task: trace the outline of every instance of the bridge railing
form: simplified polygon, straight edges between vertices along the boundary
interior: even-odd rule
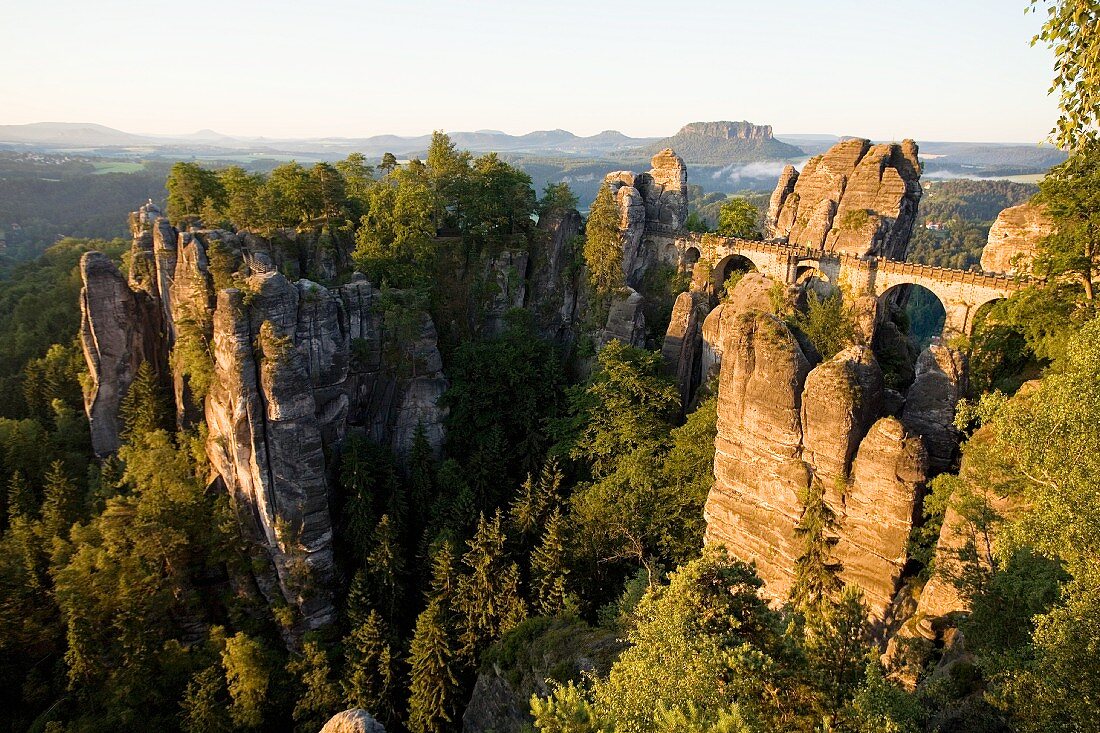
[[[667,226],[650,224],[647,228],[647,233],[665,234],[701,245],[711,243],[732,248],[764,253],[785,255],[801,259],[838,261],[842,264],[864,270],[875,269],[889,273],[927,278],[943,282],[978,285],[996,289],[1019,290],[1043,280],[1020,275],[1012,276],[996,273],[986,273],[898,261],[878,256],[862,257],[846,253],[834,253],[823,250],[790,245],[780,240],[750,240],[709,233],[692,232]]]

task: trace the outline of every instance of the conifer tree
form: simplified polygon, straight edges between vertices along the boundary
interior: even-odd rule
[[[350,584],[345,606],[348,619],[349,627],[353,629],[365,622],[371,613],[376,610],[373,604],[370,579],[365,568],[359,568],[354,573]]]
[[[371,611],[364,621],[353,627],[351,631],[344,639],[345,665],[341,683],[346,706],[365,709],[388,726],[396,721],[396,712],[394,704],[395,686],[395,662],[385,623],[377,611]]]
[[[414,538],[419,538],[423,532],[428,518],[428,510],[435,495],[434,485],[435,467],[434,456],[422,422],[418,422],[408,459],[409,481],[409,499],[411,503],[410,529]]]
[[[453,666],[452,638],[449,632],[445,609],[437,598],[428,603],[428,607],[419,615],[410,648],[409,728],[412,733],[443,733],[453,721],[457,700],[458,685]]]
[[[583,253],[588,268],[589,280],[599,295],[607,295],[622,287],[625,283],[623,269],[623,250],[620,231],[620,211],[610,188],[605,182],[601,187],[592,205],[586,225]]]
[[[61,461],[54,461],[45,477],[43,489],[43,498],[39,528],[39,534],[47,544],[52,538],[62,536],[76,519],[79,505],[78,488],[68,476]]]
[[[21,471],[14,471],[9,480],[7,490],[7,513],[9,524],[15,517],[31,517],[35,510],[35,502],[33,494]]]
[[[455,568],[455,559],[453,550],[449,542],[443,541],[432,555],[431,566],[432,571],[429,598],[439,600],[443,603],[449,604],[456,590],[457,582]]]
[[[402,579],[404,572],[403,550],[400,545],[397,529],[387,514],[383,515],[373,533],[373,546],[366,559],[366,569],[371,582],[376,605],[390,623],[396,622],[396,616],[403,594]]]
[[[531,577],[532,595],[538,612],[543,615],[556,615],[564,609],[566,592],[566,576],[569,571],[566,564],[562,517],[560,508],[555,508],[548,519],[541,543],[536,547],[531,556]]]
[[[328,656],[317,642],[309,641],[303,645],[301,655],[291,659],[287,665],[287,671],[297,679],[302,691],[293,710],[293,719],[297,723],[296,730],[300,733],[313,733],[319,730],[331,716],[338,712],[341,702],[338,685],[331,680],[331,669]]]
[[[119,414],[123,429],[123,437],[128,441],[160,429],[165,429],[169,424],[169,414],[164,395],[156,373],[149,361],[143,361],[139,367],[134,379],[120,405]]]
[[[806,613],[820,611],[824,604],[834,601],[843,584],[839,576],[842,566],[832,559],[832,551],[838,540],[836,533],[838,528],[836,514],[826,505],[824,485],[816,479],[805,492],[802,498],[804,507],[802,517],[794,532],[804,541],[804,553],[796,560],[795,579],[791,594],[791,599],[796,608]]]
[[[526,614],[525,604],[519,594],[519,567],[508,563],[504,552],[505,536],[502,527],[502,513],[498,510],[490,522],[481,514],[475,535],[467,543],[469,548],[463,557],[464,572],[458,578],[454,607],[458,614],[460,630],[459,639],[461,656],[468,661],[476,660],[481,651],[507,631],[522,621]]]
[[[193,675],[187,686],[181,705],[181,727],[187,733],[227,733],[233,729],[227,710],[229,704],[225,678],[219,665],[215,664],[201,670]]]

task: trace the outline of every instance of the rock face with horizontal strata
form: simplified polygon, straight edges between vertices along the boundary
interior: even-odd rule
[[[1010,274],[1028,274],[1040,241],[1055,232],[1055,226],[1043,205],[1027,203],[1003,209],[990,229],[986,245],[983,249],[980,262],[983,272]]]
[[[895,143],[873,145],[866,139],[857,138],[839,142],[824,154],[810,159],[800,172],[785,169],[771,198],[765,231],[769,237],[783,239],[791,244],[861,257],[873,255],[902,260],[914,224],[921,193],[917,145],[911,140]]]
[[[356,430],[405,457],[421,428],[435,451],[442,447],[445,411],[438,402],[446,388],[434,325],[426,312],[400,304],[401,293],[395,291],[388,302],[361,274],[342,286],[328,288],[304,278],[292,283],[277,267],[278,243],[251,234],[212,230],[175,231],[153,206],[145,206],[131,217],[134,236],[128,282],[104,255],[89,252],[82,260],[82,342],[91,377],[86,399],[96,453],[106,456],[119,448],[118,408],[142,361],[149,361],[162,380],[174,386],[178,422],[184,428],[204,417],[209,428],[206,451],[219,483],[230,495],[245,537],[267,557],[267,569],[253,563],[258,584],[273,605],[290,604],[299,613],[291,635],[328,624],[335,617],[331,599],[332,525],[329,513],[332,473],[327,456],[336,455],[348,430]],[[193,383],[198,373],[209,373],[209,390],[203,399]]]
[[[739,313],[722,335],[714,483],[705,505],[706,541],[724,544],[735,557],[756,563],[768,597],[785,601],[794,582],[796,560],[803,554],[803,542],[795,532],[803,511],[803,497],[813,482],[820,482],[838,521],[836,557],[842,564],[841,578],[864,588],[871,616],[881,622],[886,616],[905,562],[908,537],[928,464],[921,438],[896,419],[886,417],[884,379],[869,348],[854,346],[813,368],[791,330],[774,316],[755,309]]]

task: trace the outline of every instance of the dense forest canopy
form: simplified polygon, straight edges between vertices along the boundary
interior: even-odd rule
[[[427,310],[438,325],[447,376],[445,443],[436,455],[421,428],[404,456],[353,431],[332,457],[337,620],[305,634],[291,635],[293,608],[268,602],[251,569],[264,561],[243,537],[226,490],[210,477],[203,420],[181,427],[163,379],[144,361],[121,403],[122,446],[114,456],[93,458],[81,390],[89,376],[80,349],[80,256],[93,249],[122,264],[130,256],[121,240],[64,238],[27,262],[6,261],[0,291],[0,726],[11,731],[315,731],[340,710],[363,707],[392,731],[448,733],[462,729],[476,690],[523,697],[519,725],[547,733],[988,732],[1088,731],[1097,728],[1100,511],[1100,331],[1094,294],[1100,262],[1100,145],[1095,140],[1096,0],[1035,1],[1051,11],[1038,40],[1054,44],[1063,116],[1056,128],[1070,155],[1035,188],[990,181],[936,181],[926,192],[910,258],[940,266],[970,267],[999,208],[1034,198],[1049,210],[1057,232],[1040,242],[1028,286],[984,311],[973,333],[946,345],[970,360],[970,386],[954,417],[963,445],[962,467],[932,478],[910,538],[911,594],[938,571],[966,601],[941,648],[892,649],[885,666],[882,634],[857,586],[844,586],[834,554],[838,521],[819,482],[805,490],[794,534],[799,548],[791,597],[768,603],[755,567],[703,542],[703,506],[714,479],[715,439],[721,420],[716,383],[704,384],[687,405],[660,352],[594,337],[611,303],[625,292],[616,204],[606,184],[568,247],[567,272],[586,308],[575,343],[547,338],[528,309],[510,309],[497,329],[484,329],[484,264],[507,250],[534,250],[545,240],[539,219],[578,218],[575,192],[559,183],[536,193],[527,174],[492,153],[474,157],[437,132],[424,160],[352,155],[336,163],[279,164],[266,173],[181,162],[160,173],[172,222],[258,233],[282,247],[303,231],[333,252],[335,283],[360,271],[381,289],[380,307],[397,314]],[[784,329],[817,361],[866,342],[850,298],[776,285],[756,299],[754,316]],[[758,236],[760,197],[694,193],[692,229]],[[658,344],[687,273],[655,269],[650,347]],[[902,314],[888,314],[899,338],[895,363],[879,348],[888,387],[902,389],[909,325]],[[34,247],[70,228],[45,207]],[[242,282],[211,249],[217,286]],[[740,271],[710,294],[732,308]],[[940,549],[941,529],[955,522],[966,542]],[[38,183],[13,178],[1,183],[32,196]],[[296,275],[323,278],[304,257]],[[78,160],[71,165],[76,188],[88,172]],[[95,219],[91,200],[78,218]]]

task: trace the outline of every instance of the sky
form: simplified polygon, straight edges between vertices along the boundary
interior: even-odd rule
[[[0,125],[48,121],[100,123],[129,132],[175,134],[210,129],[229,135],[279,137],[342,137],[490,129],[516,134],[559,127],[584,136],[612,128],[633,136],[665,136],[688,122],[731,119],[772,125],[777,133],[823,133],[889,139],[1040,142],[1058,117],[1056,99],[1046,94],[1052,75],[1052,53],[1030,43],[1041,17],[1023,13],[1028,0],[763,0],[607,1],[431,0],[174,0],[4,0],[4,40],[0,47]]]

